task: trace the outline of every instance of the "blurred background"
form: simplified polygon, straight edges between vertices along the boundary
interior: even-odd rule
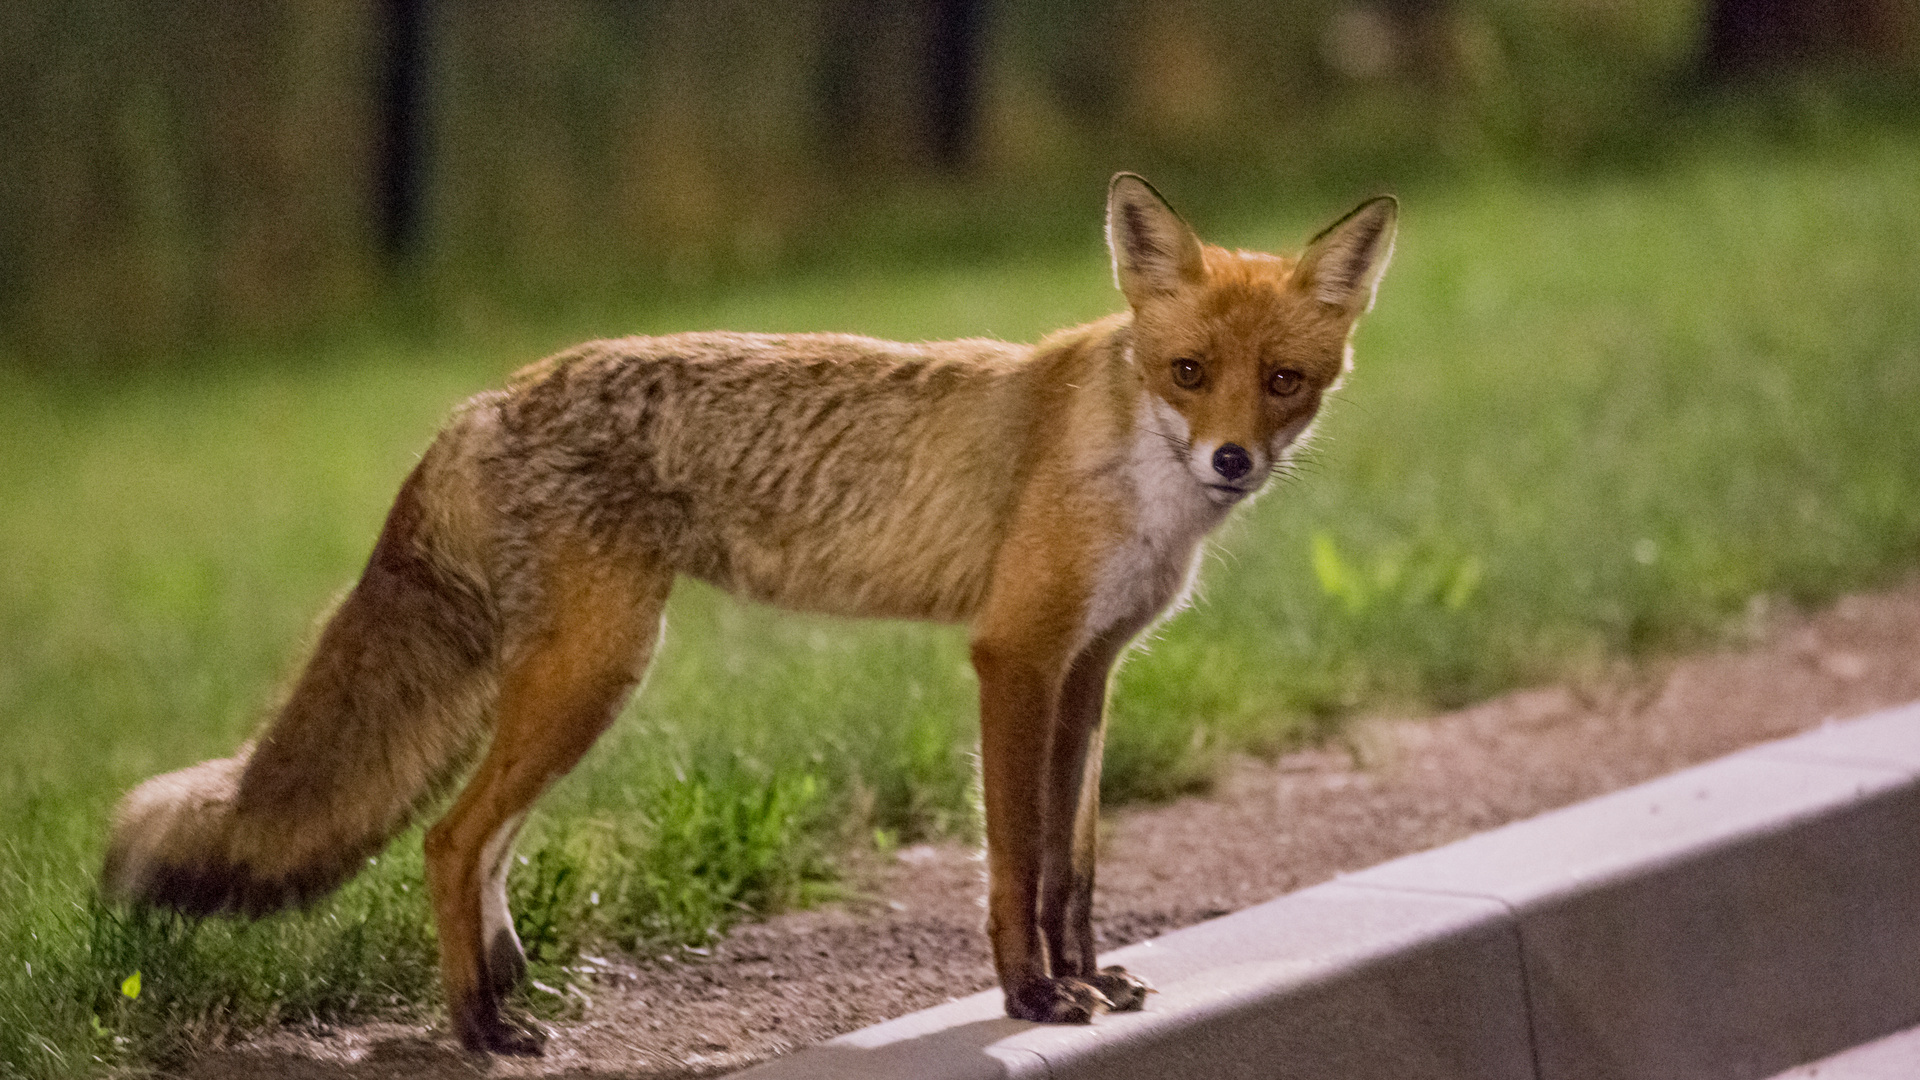
[[[803,267],[882,259],[946,263],[1044,244],[1084,244],[1105,176],[1122,167],[1149,172],[1192,217],[1266,209],[1283,197],[1419,186],[1495,167],[1565,171],[1643,165],[1725,117],[1701,108],[1771,85],[1765,127],[1818,126],[1831,96],[1891,109],[1909,100],[1920,49],[1920,3],[1904,0],[1068,0],[1026,4],[978,0],[546,0],[536,3],[411,0],[9,0],[0,21],[0,351],[29,366],[150,362],[212,343],[287,341],[377,319],[390,329],[463,329],[730,285]]]
[[[1110,805],[1204,791],[1234,758],[1347,739],[1357,718],[1424,715],[1525,686],[1617,687],[1679,650],[1746,645],[1849,590],[1885,588],[1920,569],[1920,0],[788,0],[537,0],[0,0],[0,766],[0,1075],[50,1078],[174,1066],[202,1049],[289,1021],[437,1015],[435,962],[415,836],[309,914],[249,923],[167,921],[103,906],[94,881],[112,805],[141,778],[231,752],[265,716],[330,602],[363,565],[396,488],[453,404],[583,336],[714,328],[1028,340],[1118,308],[1100,232],[1105,183],[1117,168],[1145,172],[1209,241],[1284,252],[1377,190],[1402,197],[1401,239],[1377,309],[1358,328],[1358,364],[1293,474],[1221,532],[1194,608],[1155,631],[1117,676],[1101,788]],[[528,822],[512,884],[517,928],[544,982],[560,985],[582,948],[657,952],[711,941],[736,920],[827,897],[904,843],[976,841],[975,692],[963,629],[775,614],[683,582],[644,694]]]

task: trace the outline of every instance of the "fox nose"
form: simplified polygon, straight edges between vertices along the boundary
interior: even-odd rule
[[[1216,450],[1212,458],[1212,464],[1215,471],[1228,481],[1235,481],[1246,475],[1252,469],[1252,460],[1247,450],[1237,444],[1226,443]]]

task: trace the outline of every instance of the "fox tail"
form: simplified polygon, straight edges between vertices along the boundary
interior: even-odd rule
[[[102,885],[109,898],[168,907],[190,914],[238,913],[249,917],[311,902],[347,880],[455,776],[491,723],[500,625],[490,591],[459,525],[466,500],[451,491],[444,456],[431,452],[403,485],[362,576],[331,616],[285,702],[260,734],[234,754],[146,780],[125,797],[114,814]]]

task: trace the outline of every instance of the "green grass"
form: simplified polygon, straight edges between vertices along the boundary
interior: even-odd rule
[[[1812,602],[1902,573],[1920,557],[1920,142],[1868,137],[1801,156],[1705,152],[1649,174],[1553,185],[1494,179],[1408,199],[1398,259],[1359,341],[1359,364],[1302,473],[1225,530],[1197,607],[1161,629],[1117,681],[1106,790],[1113,799],[1159,797],[1202,785],[1226,751],[1264,751],[1330,733],[1357,710],[1449,705],[1648,652],[1726,639],[1757,597]],[[330,597],[356,572],[398,481],[449,406],[565,336],[471,350],[370,348],[94,386],[0,378],[0,822],[0,1072],[49,1077],[176,1058],[214,1039],[278,1020],[431,1009],[436,991],[415,834],[315,912],[252,924],[187,924],[102,910],[92,898],[106,812],[120,793],[146,775],[230,751],[250,730]],[[640,700],[530,824],[514,884],[520,927],[549,986],[584,941],[649,951],[703,940],[735,918],[820,896],[848,846],[971,833],[973,695],[962,630],[777,615],[684,585],[670,608],[667,642]],[[1092,217],[1084,253],[962,273],[844,274],[675,311],[647,311],[620,328],[846,329],[913,339],[987,333],[1022,340],[1113,307]],[[1209,237],[1251,247],[1288,247],[1345,207],[1319,206],[1270,220],[1199,224]]]

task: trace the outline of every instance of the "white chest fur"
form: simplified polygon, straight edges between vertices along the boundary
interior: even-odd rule
[[[1124,623],[1143,625],[1161,612],[1180,607],[1192,585],[1203,537],[1224,519],[1230,508],[1213,502],[1185,464],[1189,432],[1185,418],[1150,392],[1143,396],[1122,480],[1130,513],[1130,528],[1106,553],[1097,572],[1083,632],[1087,640]]]

